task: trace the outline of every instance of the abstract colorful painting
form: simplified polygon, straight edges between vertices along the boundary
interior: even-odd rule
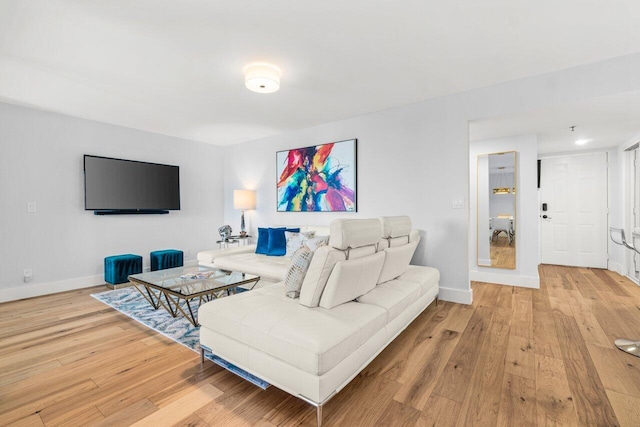
[[[356,212],[356,139],[343,141],[277,152],[277,211],[282,212],[288,211],[299,212]]]

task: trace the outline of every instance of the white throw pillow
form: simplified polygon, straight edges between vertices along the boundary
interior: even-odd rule
[[[296,250],[292,257],[291,264],[284,282],[285,292],[286,296],[292,298],[298,298],[299,296],[303,281],[312,259],[314,253],[305,244]]]
[[[285,231],[286,248],[286,252],[285,256],[293,256],[296,250],[305,244],[307,240],[313,238],[315,234],[314,230],[310,231],[304,232],[291,232]]]
[[[304,244],[309,247],[310,250],[314,252],[318,247],[322,246],[327,245],[329,240],[329,236],[317,236],[304,240]]]

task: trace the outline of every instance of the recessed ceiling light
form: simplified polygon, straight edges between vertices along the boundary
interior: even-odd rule
[[[260,93],[273,93],[280,89],[280,79],[281,73],[279,68],[271,64],[265,63],[253,63],[244,67],[245,85],[249,90]]]
[[[579,139],[581,140],[576,140],[575,143],[577,145],[584,145],[591,141],[587,139]]]

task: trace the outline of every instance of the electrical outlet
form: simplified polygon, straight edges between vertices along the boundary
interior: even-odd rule
[[[27,205],[27,212],[30,213],[36,213],[37,209],[37,205],[36,202],[28,202]]]
[[[191,250],[187,249],[185,251],[185,255],[188,259],[190,256],[190,251]]]
[[[23,280],[25,283],[30,281],[32,278],[32,269],[30,268],[23,270]]]

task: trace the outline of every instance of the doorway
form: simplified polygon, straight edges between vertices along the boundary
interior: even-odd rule
[[[545,264],[599,268],[608,268],[608,161],[606,152],[577,155],[543,158],[541,164],[540,180],[541,262]]]

